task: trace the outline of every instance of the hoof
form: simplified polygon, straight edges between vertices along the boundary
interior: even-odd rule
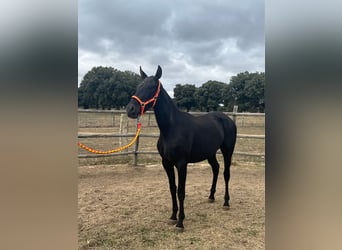
[[[225,210],[229,210],[230,208],[229,204],[228,206],[226,205],[224,205],[223,208]]]
[[[179,227],[177,226],[175,227],[176,231],[182,233],[180,232],[184,232],[184,227]]]
[[[173,225],[177,224],[177,220],[169,219],[168,222],[169,225]]]
[[[216,199],[208,198],[208,202],[211,203],[213,203],[215,200]]]

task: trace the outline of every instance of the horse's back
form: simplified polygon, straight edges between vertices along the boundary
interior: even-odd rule
[[[234,134],[234,131],[236,134],[236,126],[234,122],[230,117],[223,113],[218,111],[213,111],[201,116],[198,116],[197,119],[201,122],[216,124],[217,124],[220,126],[222,126],[225,132],[230,132]]]
[[[221,112],[213,112],[215,116],[219,118],[223,125],[224,125],[225,131],[228,131],[232,133],[233,134],[231,135],[236,134],[236,130],[237,130],[235,122],[227,115]]]

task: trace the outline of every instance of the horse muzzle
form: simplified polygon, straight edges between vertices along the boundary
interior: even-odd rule
[[[140,111],[140,107],[135,101],[131,100],[128,104],[126,108],[126,112],[129,118],[131,118],[136,119],[138,116]]]

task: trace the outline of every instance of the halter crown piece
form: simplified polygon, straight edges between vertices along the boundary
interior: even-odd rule
[[[131,98],[135,99],[140,105],[140,115],[142,116],[144,112],[145,108],[149,103],[153,102],[152,109],[156,105],[157,99],[159,95],[160,91],[160,86],[161,84],[159,80],[158,81],[158,87],[156,92],[152,98],[144,102],[138,97],[134,95]]]

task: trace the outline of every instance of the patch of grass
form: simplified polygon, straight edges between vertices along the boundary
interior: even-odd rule
[[[124,215],[127,216],[131,215],[132,213],[133,212],[129,210],[125,210],[127,211],[124,211]]]
[[[142,242],[144,246],[148,246],[152,247],[150,246],[154,246],[156,245],[156,241],[153,239],[152,239],[145,235],[143,235],[142,238]]]
[[[258,231],[253,229],[249,230],[248,229],[247,235],[250,236],[257,237],[258,233]]]
[[[239,227],[235,227],[237,228],[233,228],[232,231],[235,233],[241,233],[243,230],[243,228]]]
[[[142,226],[138,228],[137,229],[139,236],[140,234],[141,243],[142,243],[144,247],[152,247],[156,245],[160,240],[162,240],[165,235],[155,232],[156,231],[152,228],[147,226]]]
[[[145,226],[141,226],[143,227],[138,228],[138,231],[143,234],[147,233],[151,230]]]
[[[190,241],[190,244],[197,243],[201,241],[201,238],[200,237],[192,236],[194,237],[190,237],[188,240]]]
[[[88,239],[84,242],[79,244],[80,245],[79,249],[90,249],[100,247],[113,247],[118,244],[117,243],[116,239],[110,237],[106,231],[102,230],[92,235],[88,235]]]
[[[200,212],[196,212],[196,214],[200,219],[201,220],[207,220],[208,216],[207,213]]]

